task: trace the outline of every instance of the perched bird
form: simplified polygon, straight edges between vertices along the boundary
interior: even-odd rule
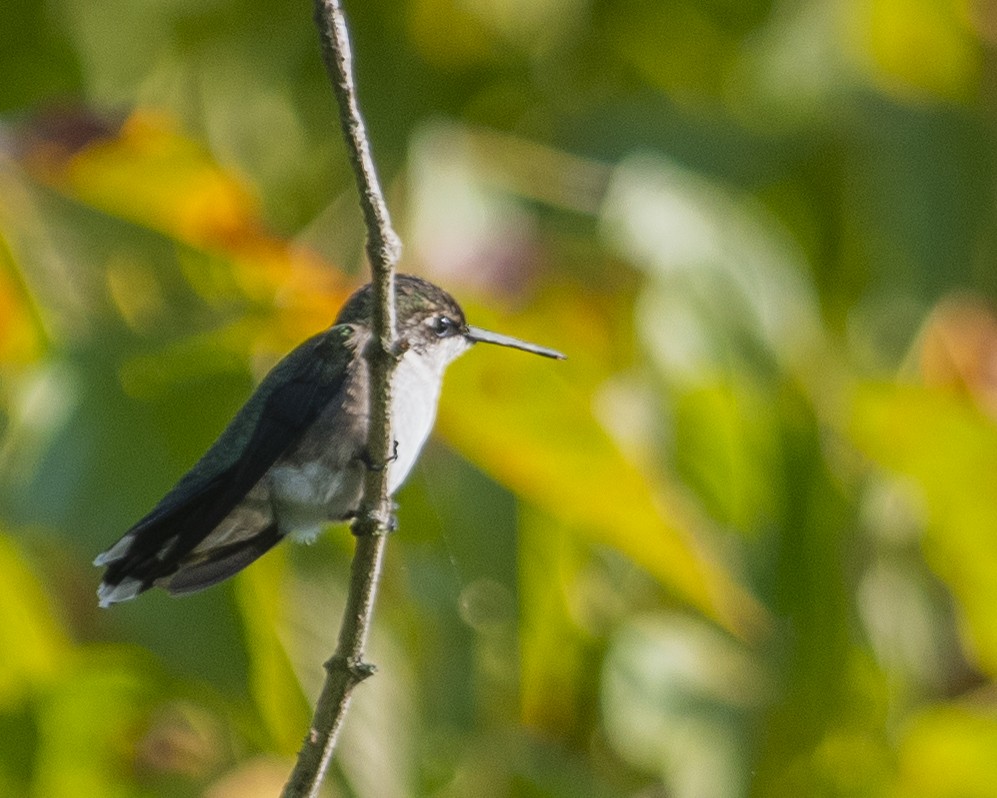
[[[156,585],[176,595],[194,592],[223,580],[250,564],[286,536],[305,542],[313,540],[327,523],[350,520],[357,513],[366,469],[370,466],[365,447],[368,433],[369,372],[364,352],[372,337],[372,290],[369,284],[350,296],[332,327],[302,343],[274,367],[216,441],[176,486],[120,539],[95,559],[94,565],[107,568],[97,594],[102,607],[130,599]],[[395,492],[410,471],[433,427],[444,370],[455,359],[478,341],[511,347],[551,358],[564,359],[559,352],[468,325],[461,307],[447,292],[420,278],[400,274],[395,281],[397,330],[404,352],[393,373],[391,415],[396,454],[387,465],[390,493]]]

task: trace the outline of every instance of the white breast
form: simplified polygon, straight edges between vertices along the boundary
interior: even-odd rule
[[[393,373],[392,386],[392,433],[398,444],[397,457],[389,466],[389,492],[394,493],[408,475],[429,435],[434,424],[442,377],[442,364],[436,364],[430,359],[418,357],[411,351],[404,354]]]

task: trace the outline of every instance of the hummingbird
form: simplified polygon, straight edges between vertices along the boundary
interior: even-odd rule
[[[366,470],[374,467],[367,452],[369,373],[364,351],[372,339],[373,292],[369,283],[350,296],[331,327],[300,344],[270,371],[216,441],[153,509],[93,561],[95,566],[107,567],[97,593],[101,608],[133,598],[155,585],[177,596],[209,587],[239,572],[287,536],[299,542],[312,542],[327,524],[352,520],[358,512]],[[431,431],[446,367],[475,343],[497,344],[556,359],[566,358],[560,352],[469,325],[459,304],[446,291],[421,278],[399,274],[394,281],[398,337],[403,353],[392,374],[391,426],[395,440],[394,455],[387,464],[389,491],[392,495],[406,479]]]

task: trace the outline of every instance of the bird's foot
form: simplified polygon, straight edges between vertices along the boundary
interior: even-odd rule
[[[353,535],[357,537],[378,534],[389,534],[395,532],[399,526],[396,512],[399,505],[393,501],[389,501],[389,511],[386,518],[376,510],[366,515],[362,514],[353,515],[350,529]]]
[[[392,455],[385,461],[376,461],[371,455],[367,448],[362,449],[358,458],[368,470],[375,471],[382,471],[392,462],[398,459],[398,440],[393,440]]]

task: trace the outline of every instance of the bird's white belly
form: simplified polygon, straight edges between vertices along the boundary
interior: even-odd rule
[[[335,468],[321,461],[305,463],[288,463],[275,467],[268,478],[282,532],[298,542],[312,542],[331,520],[343,518],[356,510],[355,505],[360,493],[364,469],[350,466]],[[410,353],[404,355],[395,370],[392,382],[392,435],[397,444],[396,457],[388,465],[389,492],[393,494],[407,477],[430,433],[434,424],[441,381],[432,366]]]
[[[330,521],[346,516],[353,508],[347,506],[354,501],[359,488],[360,471],[356,469],[334,469],[320,462],[290,465],[277,466],[270,475],[270,485],[282,532],[289,535],[298,542],[312,542]]]
[[[403,356],[393,373],[392,386],[392,435],[397,444],[397,457],[389,464],[389,492],[393,494],[406,478],[417,459],[434,425],[441,384],[442,376],[432,363],[410,351]]]

